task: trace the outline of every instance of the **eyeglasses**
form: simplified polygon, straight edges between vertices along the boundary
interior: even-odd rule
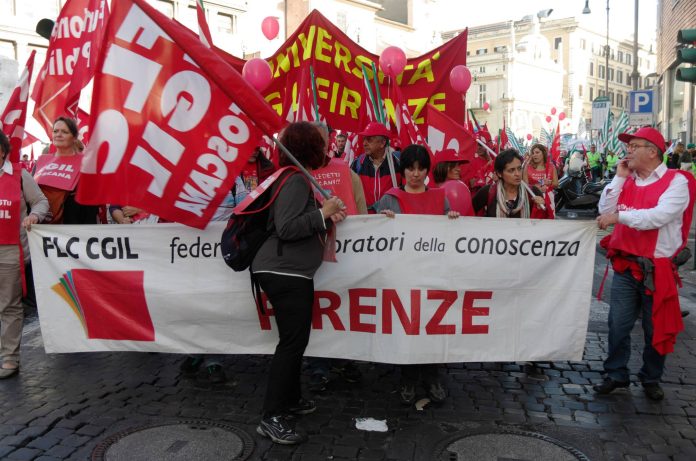
[[[649,147],[649,144],[640,144],[630,143],[626,147],[630,150],[634,150],[643,147]]]

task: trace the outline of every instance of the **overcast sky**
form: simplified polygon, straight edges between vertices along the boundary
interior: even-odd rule
[[[585,4],[585,0],[444,0],[438,0],[438,9],[441,14],[441,21],[444,31],[509,20],[520,20],[524,15],[535,14],[542,9],[554,9],[549,19],[560,19],[570,17],[580,17]],[[633,34],[634,24],[634,6],[635,0],[609,0],[610,16],[610,35],[614,38],[627,38]],[[656,28],[656,0],[639,0],[639,37],[640,41],[654,40]],[[606,28],[606,0],[589,0],[589,6],[592,13],[586,17],[596,22],[597,26],[596,30],[604,35]],[[456,15],[454,11],[463,13]]]

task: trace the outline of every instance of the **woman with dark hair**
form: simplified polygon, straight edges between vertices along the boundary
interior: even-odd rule
[[[75,193],[79,179],[82,155],[79,151],[78,126],[74,119],[66,117],[58,117],[54,123],[52,141],[57,152],[53,155],[47,154],[40,156],[36,168],[35,179],[48,199],[52,216],[51,224],[96,224],[99,207],[79,204],[75,198]],[[63,174],[59,175],[54,174],[56,170],[60,170]]]
[[[506,218],[541,218],[546,217],[546,212],[542,208],[544,204],[543,194],[537,187],[532,187],[534,195],[530,194],[522,183],[522,157],[515,149],[508,149],[503,151],[495,158],[494,169],[498,180],[496,184],[488,185],[481,188],[473,198],[473,207],[478,216]]]
[[[19,371],[19,353],[24,315],[24,309],[21,300],[25,285],[25,266],[29,261],[29,251],[26,231],[48,216],[48,202],[28,171],[24,170],[19,163],[9,162],[10,145],[7,136],[0,130],[0,260],[0,360],[0,379],[10,378]]]
[[[285,182],[276,181],[270,187],[272,196],[280,186],[280,191],[270,208],[268,227],[271,234],[258,251],[251,265],[252,275],[266,294],[273,307],[279,334],[279,341],[271,363],[261,422],[257,428],[257,432],[279,444],[296,444],[305,440],[305,436],[299,433],[291,426],[289,417],[311,413],[316,409],[314,402],[302,398],[300,380],[302,358],[309,340],[314,296],[313,276],[321,264],[326,237],[327,227],[344,219],[345,215],[343,203],[335,197],[325,200],[321,206],[317,202],[308,179],[291,169]],[[280,140],[304,167],[309,170],[321,167],[324,161],[324,140],[318,130],[308,122],[297,122],[287,126],[281,135]],[[291,166],[291,161],[281,152],[280,167]],[[286,170],[280,177],[287,174]]]
[[[400,159],[400,174],[406,180],[403,186],[391,189],[374,205],[377,211],[393,218],[396,213],[413,214],[426,214],[435,215],[446,214],[451,220],[460,217],[459,212],[450,210],[444,189],[437,188],[429,189],[424,185],[430,169],[430,156],[423,146],[411,144],[402,151]],[[416,395],[415,389],[419,379],[423,382],[431,401],[438,403],[446,399],[447,393],[439,375],[437,364],[421,364],[417,365],[401,365],[401,382],[399,395],[403,404],[410,405],[415,401]]]
[[[461,171],[463,165],[470,162],[465,156],[463,152],[458,152],[453,149],[446,149],[437,153],[435,157],[435,166],[433,170],[433,176],[436,186],[444,189],[448,200],[451,207],[457,211],[463,216],[474,216],[471,200],[471,193],[468,187],[461,179],[462,176]]]

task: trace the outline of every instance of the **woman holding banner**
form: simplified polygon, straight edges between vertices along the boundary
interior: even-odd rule
[[[445,214],[451,219],[459,218],[460,213],[456,211],[451,211],[445,194],[445,190],[441,188],[428,189],[425,185],[425,180],[428,176],[430,168],[430,158],[428,152],[423,146],[412,144],[405,148],[401,154],[399,167],[401,176],[405,179],[405,184],[398,188],[391,188],[375,205],[375,210],[393,218],[397,213],[438,215]],[[438,366],[434,364],[421,364],[417,365],[401,365],[401,371],[400,400],[407,405],[411,405],[415,401],[416,395],[415,387],[419,380],[423,381],[431,401],[438,403],[446,400],[447,394],[438,372]]]
[[[292,172],[282,184],[278,180],[270,186],[272,196],[280,189],[270,208],[268,227],[271,234],[258,251],[251,265],[253,276],[265,293],[273,308],[279,334],[279,340],[270,367],[262,420],[256,432],[280,444],[295,444],[304,441],[306,437],[292,427],[288,416],[309,414],[316,409],[314,402],[302,399],[300,381],[302,358],[309,340],[314,296],[313,278],[322,261],[328,226],[345,219],[344,206],[340,199],[333,197],[318,205],[309,182],[302,174]],[[308,122],[297,122],[287,126],[279,139],[304,167],[310,170],[321,167],[324,161],[324,140],[318,130]],[[279,164],[283,167],[293,165],[285,154],[281,154]],[[284,170],[275,175],[285,174]]]
[[[51,224],[97,224],[98,207],[82,205],[75,200],[75,193],[79,179],[82,157],[78,150],[78,127],[76,121],[67,117],[60,117],[54,122],[52,141],[56,151],[55,155],[45,154],[39,157],[36,168],[35,179],[44,194],[48,199],[52,216]]]
[[[0,216],[0,354],[2,361],[0,368],[0,379],[9,378],[19,371],[19,353],[24,315],[21,297],[26,288],[25,277],[25,266],[29,261],[29,252],[26,231],[47,217],[49,208],[47,199],[34,181],[29,172],[23,169],[19,163],[11,163],[7,157],[10,151],[10,144],[5,134],[0,130]]]
[[[522,179],[522,157],[515,149],[508,149],[503,151],[495,158],[494,167],[498,180],[496,184],[483,186],[473,197],[473,207],[478,216],[506,218],[528,218],[545,219],[549,217],[550,207],[546,205],[541,191],[535,186],[531,189],[535,194],[530,193]]]

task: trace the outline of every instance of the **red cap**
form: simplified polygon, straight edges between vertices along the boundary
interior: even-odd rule
[[[376,122],[371,122],[366,126],[364,131],[359,133],[359,135],[367,137],[374,136],[382,136],[388,139],[391,137],[391,134],[383,124]]]
[[[463,152],[458,152],[453,149],[446,149],[435,154],[435,163],[437,164],[443,162],[469,163],[471,161],[465,157]]]
[[[665,150],[665,142],[663,137],[659,131],[653,128],[649,127],[644,127],[637,130],[634,134],[622,133],[618,135],[619,140],[625,143],[629,143],[632,139],[642,139],[648,141],[656,146],[658,150],[663,154]]]

